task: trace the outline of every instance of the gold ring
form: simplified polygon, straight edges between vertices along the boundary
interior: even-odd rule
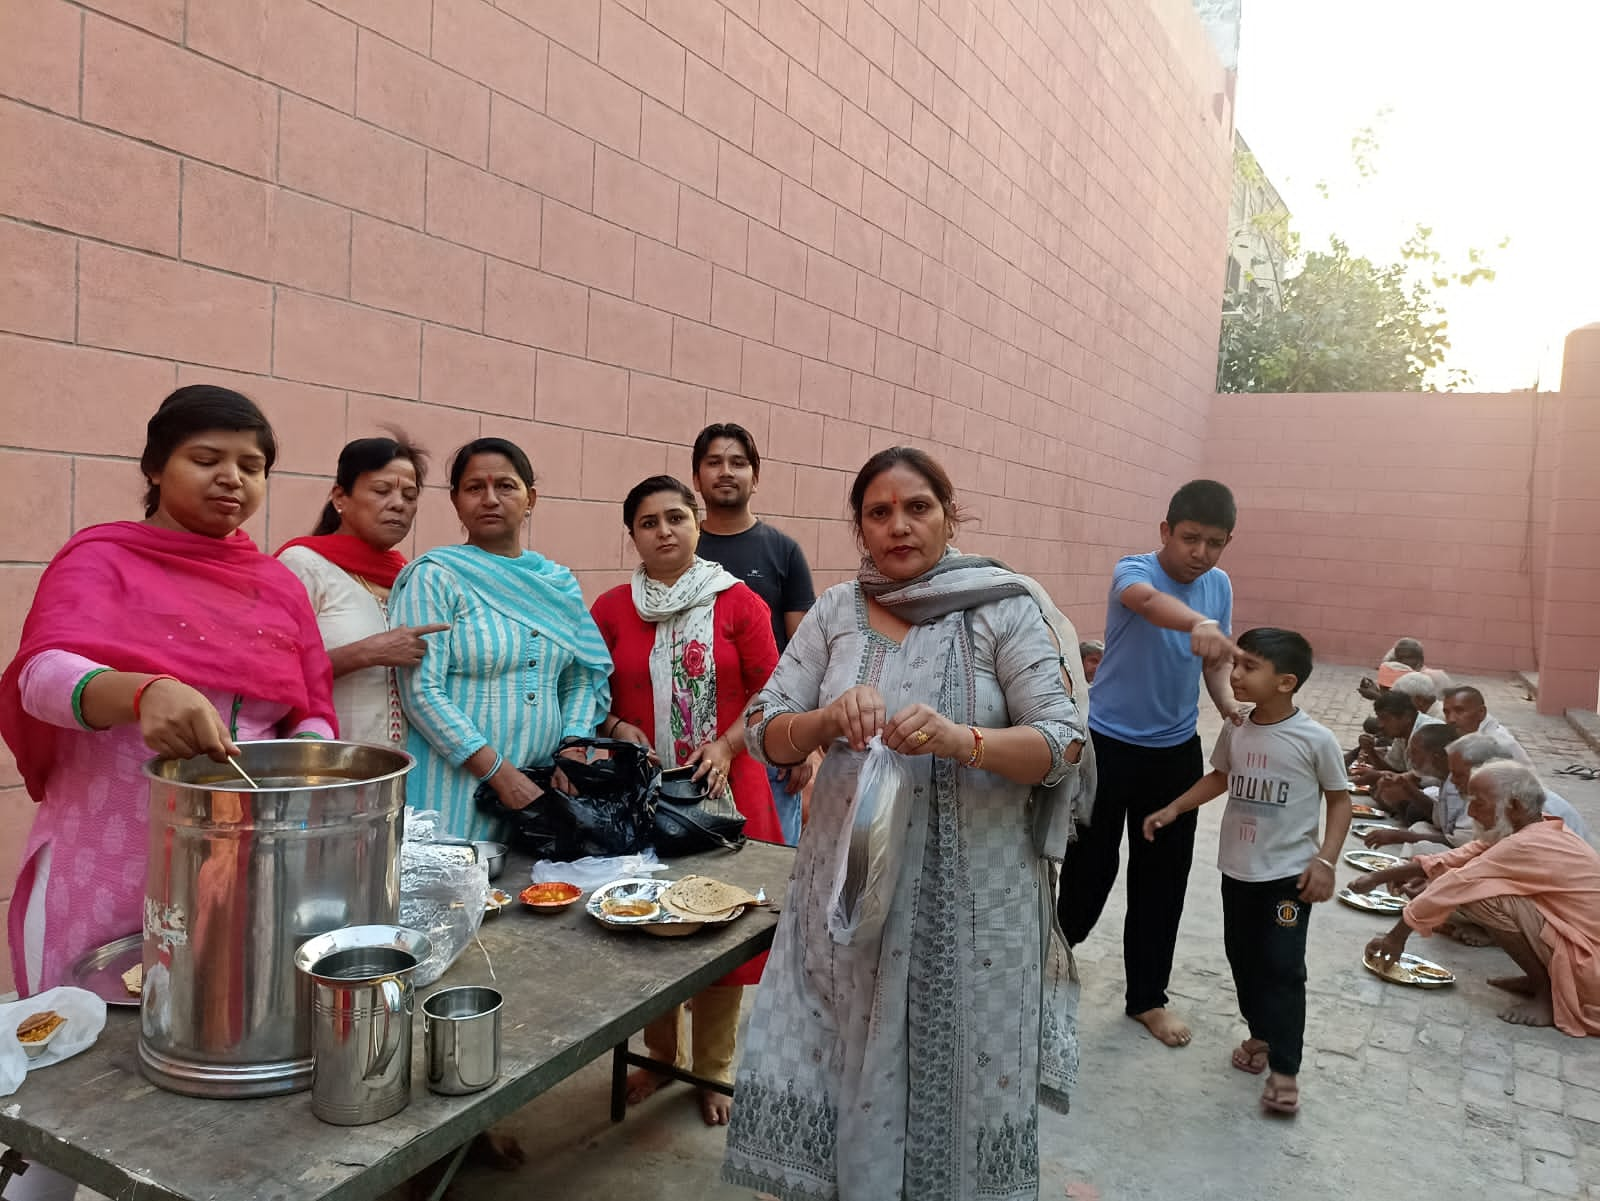
[[[919,730],[911,737],[915,746],[922,746],[931,740],[931,735],[924,730]]]

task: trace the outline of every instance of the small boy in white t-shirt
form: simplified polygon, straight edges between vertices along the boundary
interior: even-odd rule
[[[1335,863],[1352,821],[1347,775],[1337,737],[1295,706],[1293,696],[1312,671],[1312,650],[1306,639],[1294,631],[1257,627],[1239,636],[1231,676],[1234,698],[1255,705],[1240,727],[1225,722],[1210,759],[1214,769],[1175,801],[1145,819],[1144,837],[1218,796],[1228,793],[1219,846],[1226,951],[1250,1036],[1233,1053],[1232,1066],[1256,1075],[1271,1067],[1260,1101],[1268,1111],[1294,1115],[1299,1105],[1298,1079],[1305,1022],[1305,950],[1311,903],[1328,900],[1334,893]],[[1324,804],[1328,818],[1319,843],[1319,821]]]

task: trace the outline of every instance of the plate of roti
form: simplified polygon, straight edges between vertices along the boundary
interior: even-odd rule
[[[763,904],[765,899],[737,886],[704,876],[689,876],[675,882],[643,879],[617,881],[594,890],[586,905],[587,911],[604,924],[612,926],[634,926],[663,937],[688,935],[706,925],[730,922],[740,916],[750,904]]]

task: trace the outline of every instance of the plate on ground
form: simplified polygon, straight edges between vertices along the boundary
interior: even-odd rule
[[[1362,785],[1352,781],[1347,781],[1347,791],[1354,795],[1371,796],[1371,787],[1368,785]]]
[[[660,895],[673,881],[640,878],[615,881],[600,887],[590,894],[585,907],[588,913],[604,924],[617,927],[686,926],[696,928],[705,924],[719,924],[734,920],[744,912],[745,906],[741,905],[719,917],[689,920],[672,913],[661,904]]]
[[[1381,820],[1387,821],[1391,819],[1391,815],[1384,810],[1372,805],[1361,803],[1353,803],[1351,807],[1352,815],[1357,818]]]
[[[1443,966],[1407,952],[1403,954],[1398,962],[1386,963],[1363,957],[1363,964],[1370,971],[1391,982],[1423,988],[1441,988],[1455,983],[1457,977]]]
[[[1407,898],[1376,890],[1368,894],[1360,894],[1345,886],[1336,895],[1340,901],[1352,907],[1363,911],[1388,914],[1401,912],[1408,902]]]
[[[1350,830],[1350,836],[1363,840],[1373,830],[1398,829],[1398,824],[1391,821],[1357,820],[1352,823]]]
[[[1398,856],[1376,851],[1349,851],[1343,857],[1345,863],[1369,873],[1386,869],[1405,862]]]
[[[73,964],[71,971],[72,983],[97,995],[111,1006],[139,1007],[141,1000],[140,995],[130,994],[121,976],[132,967],[142,965],[142,933],[134,933],[118,939],[86,953]]]

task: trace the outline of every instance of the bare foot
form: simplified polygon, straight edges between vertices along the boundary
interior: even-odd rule
[[[1474,924],[1463,922],[1447,922],[1439,927],[1439,932],[1466,946],[1475,947],[1490,946],[1493,941],[1486,931]]]
[[[1273,1072],[1269,1076],[1261,1095],[1261,1104],[1268,1112],[1292,1116],[1298,1112],[1299,1104],[1299,1095],[1296,1077]]]
[[[705,1123],[710,1126],[727,1126],[731,1116],[731,1097],[714,1090],[701,1088],[699,1092],[700,1107]]]
[[[482,1162],[501,1171],[509,1171],[525,1164],[526,1154],[517,1138],[508,1134],[487,1130],[478,1135],[473,1146],[474,1155]]]
[[[648,1069],[637,1069],[628,1073],[626,1081],[626,1101],[628,1105],[637,1105],[671,1082],[671,1078],[660,1075]]]
[[[1181,1047],[1189,1044],[1192,1037],[1189,1027],[1179,1018],[1163,1007],[1157,1007],[1132,1016],[1134,1020],[1140,1023],[1156,1038],[1168,1047]]]
[[[1236,1069],[1258,1075],[1268,1067],[1268,1044],[1263,1040],[1247,1038],[1232,1053],[1231,1064]]]
[[[1535,995],[1534,985],[1527,975],[1490,977],[1487,982],[1490,986],[1495,987],[1507,992],[1527,997],[1531,997]]]
[[[1553,1009],[1549,994],[1533,996],[1526,1000],[1509,1006],[1498,1014],[1501,1019],[1515,1025],[1547,1027],[1553,1025]]]

